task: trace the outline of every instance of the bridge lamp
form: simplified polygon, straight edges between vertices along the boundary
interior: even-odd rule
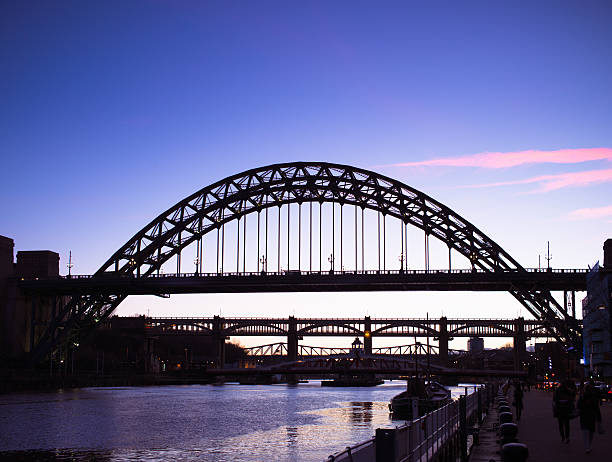
[[[330,273],[334,271],[334,257],[333,253],[328,257],[328,261],[330,264]]]
[[[267,259],[266,259],[265,255],[262,255],[259,261],[262,265],[262,272],[266,272]]]
[[[364,337],[366,338],[370,338],[371,336],[371,332],[370,330],[366,330],[364,333]]]
[[[70,250],[69,257],[69,261],[67,265],[66,265],[68,269],[68,276],[70,279],[71,275],[71,271],[74,266],[74,265],[72,262],[71,256],[71,252]]]
[[[400,261],[400,271],[403,271],[404,267],[404,262],[405,258],[403,252],[398,256],[398,260]]]
[[[200,262],[199,256],[198,258],[197,256],[194,260],[195,268],[195,273],[198,274],[198,266]]]
[[[477,254],[474,252],[472,252],[469,258],[471,263],[472,269],[473,271],[475,268],[475,263],[478,258]]]

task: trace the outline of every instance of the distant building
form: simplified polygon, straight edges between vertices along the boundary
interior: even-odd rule
[[[19,251],[15,262],[14,255],[14,243],[12,239],[0,235],[0,357],[4,361],[22,361],[31,350],[33,346],[46,329],[53,311],[53,297],[40,297],[34,306],[31,297],[23,294],[18,288],[17,283],[20,278],[36,278],[55,277],[59,275],[59,253],[45,250],[35,251]]]
[[[607,378],[612,377],[612,326],[611,322],[612,296],[612,239],[607,239],[604,244],[604,266],[596,264],[587,276],[587,296],[583,301],[583,339],[585,374],[596,377]]]
[[[484,339],[480,337],[473,337],[467,340],[467,342],[468,352],[473,353],[479,353],[484,351]]]

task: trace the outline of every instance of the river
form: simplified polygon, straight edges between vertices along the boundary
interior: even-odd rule
[[[0,461],[166,461],[264,461],[268,462],[325,461],[330,454],[372,437],[376,428],[395,426],[403,422],[390,420],[387,404],[391,398],[405,388],[405,381],[387,381],[378,387],[364,388],[321,388],[319,380],[295,386],[283,385],[248,386],[236,384],[72,389],[47,393],[19,393],[0,395]],[[463,392],[463,388],[451,387],[455,396]]]

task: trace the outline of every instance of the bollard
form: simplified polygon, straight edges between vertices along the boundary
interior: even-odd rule
[[[376,461],[387,461],[394,462],[396,459],[396,429],[394,428],[389,429],[377,428],[375,433],[376,451]]]
[[[513,423],[504,423],[499,426],[500,440],[502,446],[509,443],[516,442],[516,438],[518,433],[518,426]]]
[[[502,462],[525,462],[528,457],[528,449],[526,445],[521,443],[509,443],[502,446]]]
[[[499,414],[499,423],[500,425],[504,423],[511,423],[513,418],[512,413],[506,412],[504,412]]]

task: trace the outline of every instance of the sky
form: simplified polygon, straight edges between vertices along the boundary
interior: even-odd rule
[[[69,251],[73,257],[73,273],[90,274],[150,220],[188,195],[220,179],[251,168],[287,161],[329,161],[370,169],[400,180],[440,201],[479,227],[525,267],[537,267],[550,244],[553,268],[585,268],[602,259],[604,239],[612,237],[612,27],[612,7],[608,1],[543,2],[328,2],[60,1],[7,1],[0,3],[0,234],[13,238],[17,250],[50,249],[61,254],[61,272],[66,274]],[[117,314],[258,316],[487,317],[529,316],[508,293],[385,293],[381,294],[221,295],[173,296],[168,300],[151,297],[131,297],[117,309]],[[262,339],[244,339],[240,342],[255,345]]]

